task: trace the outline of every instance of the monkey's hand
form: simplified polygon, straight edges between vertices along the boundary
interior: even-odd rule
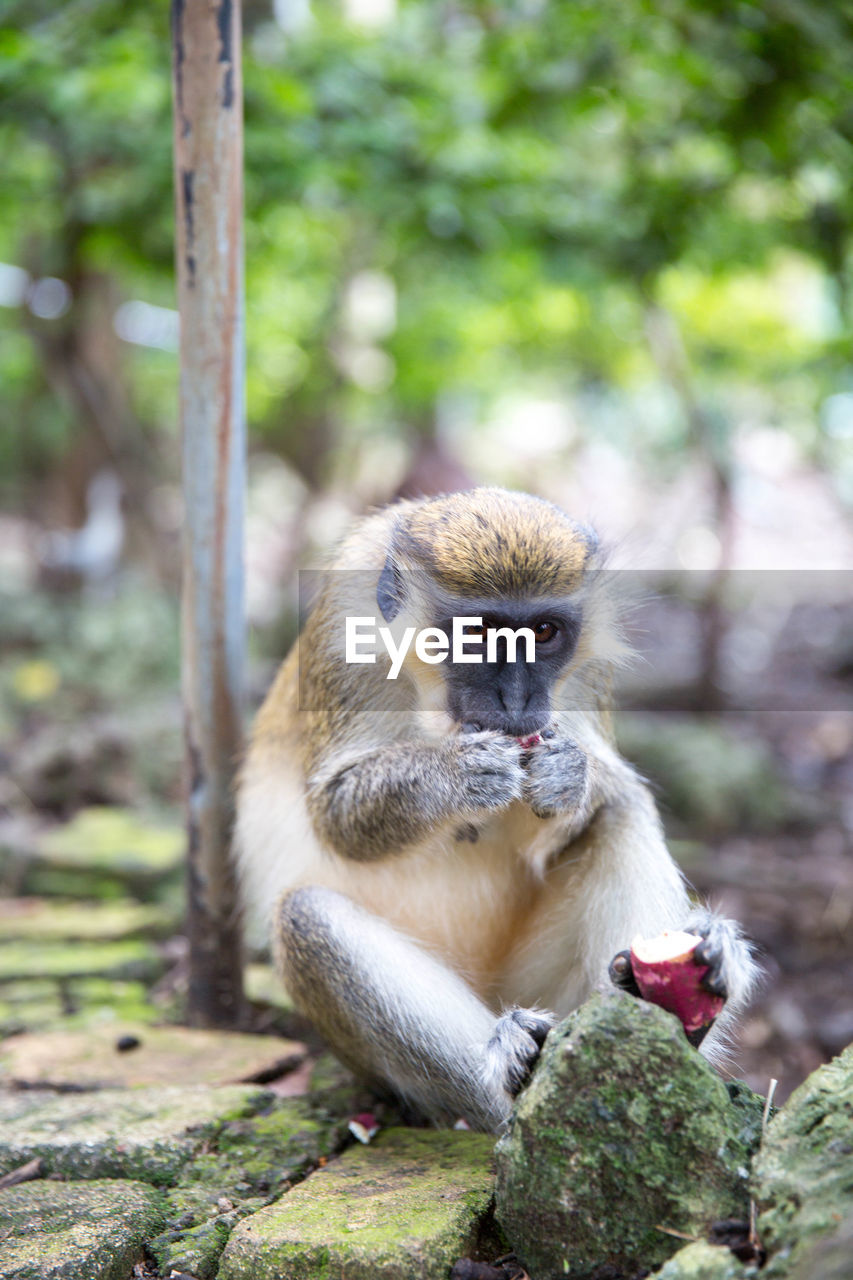
[[[484,1082],[492,1090],[497,1090],[514,1098],[526,1083],[537,1060],[543,1043],[555,1020],[551,1013],[539,1009],[515,1007],[502,1014],[496,1024],[494,1034],[487,1044],[483,1074]]]
[[[521,796],[525,777],[521,762],[522,754],[518,744],[512,739],[495,732],[462,733],[448,745],[451,753],[450,765],[453,775],[459,815],[470,816],[484,809],[500,809]]]
[[[537,744],[523,754],[524,778],[521,796],[539,818],[548,818],[563,813],[575,813],[584,803],[589,793],[589,773],[587,757],[574,741],[567,739],[553,739]]]
[[[686,934],[701,937],[690,954],[690,964],[696,968],[695,990],[706,993],[700,1000],[689,993],[685,1004],[680,991],[673,990],[674,1005],[656,997],[654,986],[648,987],[648,978],[641,977],[648,998],[678,1012],[685,1024],[685,1031],[692,1044],[698,1047],[711,1027],[724,1002],[732,998],[736,1004],[743,1003],[754,980],[757,971],[749,945],[735,922],[717,916],[705,909],[699,909],[690,916],[683,926]],[[610,963],[609,976],[614,985],[639,998],[643,997],[629,949],[618,953]],[[673,963],[673,980],[683,989],[685,984],[679,973],[687,954]],[[686,1016],[685,1010],[696,1017]]]

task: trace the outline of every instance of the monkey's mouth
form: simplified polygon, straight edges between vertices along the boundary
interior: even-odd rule
[[[525,750],[541,744],[546,738],[554,736],[553,732],[544,728],[531,733],[521,734],[508,734]],[[487,727],[478,722],[466,721],[461,723],[460,728],[463,733],[480,733]]]

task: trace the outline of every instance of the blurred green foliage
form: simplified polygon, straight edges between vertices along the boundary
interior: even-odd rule
[[[379,28],[358,27],[330,0],[315,0],[312,22],[290,35],[275,23],[269,3],[245,5],[246,200],[248,408],[251,427],[318,487],[342,466],[339,441],[432,432],[442,397],[463,397],[475,422],[496,395],[518,386],[546,386],[559,393],[608,387],[628,397],[666,375],[645,335],[651,310],[665,307],[701,395],[720,408],[745,383],[765,389],[778,425],[796,429],[806,450],[836,466],[841,489],[853,499],[853,462],[843,472],[838,438],[822,435],[818,407],[828,393],[850,390],[850,230],[853,213],[853,14],[848,4],[813,5],[806,0],[575,0],[403,0],[395,20]],[[0,138],[5,164],[0,206],[0,260],[70,284],[73,304],[59,319],[39,319],[24,307],[0,309],[0,375],[7,419],[21,428],[0,438],[0,468],[11,499],[58,461],[93,416],[79,392],[81,367],[95,384],[86,298],[107,275],[120,296],[173,307],[169,6],[130,0],[7,0],[0,9]],[[130,425],[173,473],[177,360],[172,352],[122,347],[121,361],[103,360],[125,382]],[[369,341],[346,331],[344,306],[348,284],[365,269],[389,275],[397,290],[397,326]],[[647,457],[684,447],[691,427],[678,412],[644,421],[627,412],[601,429],[635,432]]]

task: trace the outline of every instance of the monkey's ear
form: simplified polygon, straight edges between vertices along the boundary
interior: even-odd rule
[[[390,623],[396,617],[402,606],[404,596],[402,578],[399,570],[390,553],[379,576],[377,587],[377,603],[380,611],[385,621]]]
[[[580,536],[583,540],[587,549],[586,560],[589,561],[595,554],[599,550],[600,542],[598,535],[592,527],[584,522],[575,522],[575,527]]]

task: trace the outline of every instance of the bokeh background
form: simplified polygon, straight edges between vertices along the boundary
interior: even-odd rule
[[[694,884],[741,918],[764,952],[766,985],[743,1029],[734,1066],[759,1089],[778,1076],[781,1095],[853,1037],[853,527],[853,276],[853,20],[846,7],[795,0],[594,0],[458,0],[245,0],[248,496],[247,589],[252,651],[248,701],[255,706],[295,630],[297,569],[317,563],[357,512],[395,497],[494,482],[542,493],[597,526],[633,600],[627,624],[641,658],[622,678],[621,745],[654,782],[678,857]],[[130,0],[6,0],[0,7],[0,393],[4,427],[0,435],[0,889],[0,1028],[7,1032],[49,1025],[58,1017],[177,1016],[183,979],[179,880],[138,874],[141,846],[179,850],[181,749],[178,650],[180,498],[168,5]],[[82,963],[80,901],[154,906],[159,938],[145,981],[103,957]],[[255,1006],[274,999],[258,968]],[[128,849],[137,873],[117,875]],[[112,924],[113,940],[141,933]],[[277,1024],[271,1004],[257,1025]]]

